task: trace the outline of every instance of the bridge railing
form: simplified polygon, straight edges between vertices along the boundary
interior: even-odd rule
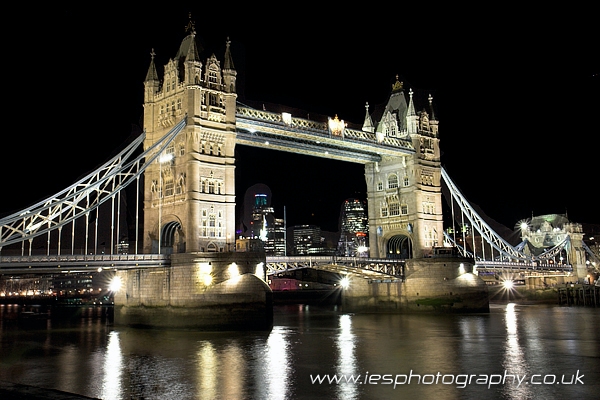
[[[82,254],[77,255],[41,255],[19,256],[0,256],[0,268],[10,266],[44,265],[75,264],[104,264],[108,265],[116,263],[138,264],[157,263],[163,263],[170,262],[170,255],[160,254],[92,254],[88,255]]]
[[[325,269],[333,272],[346,273],[354,273],[373,280],[389,278],[404,279],[404,272],[405,260],[395,259],[385,259],[358,257],[318,256],[270,256],[266,257],[267,267],[267,274],[271,275],[303,268],[312,268]]]
[[[516,270],[534,270],[557,271],[562,271],[569,272],[573,270],[573,266],[569,264],[542,263],[536,262],[519,262],[497,261],[476,261],[475,266],[478,269],[493,269]]]
[[[292,117],[290,121],[286,122],[281,113],[278,113],[255,109],[248,107],[240,107],[238,106],[235,113],[240,117],[263,123],[271,123],[306,131],[316,134],[324,138],[331,136],[327,122],[322,122],[295,117]],[[378,144],[391,147],[415,150],[410,139],[405,140],[395,137],[383,136],[378,138],[377,133],[354,129],[344,128],[342,136],[333,136],[340,139],[373,144]]]

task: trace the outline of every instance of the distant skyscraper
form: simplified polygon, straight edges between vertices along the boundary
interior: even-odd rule
[[[323,240],[320,227],[313,225],[299,225],[291,228],[293,235],[293,254],[296,255],[321,254],[325,251],[323,244]]]
[[[265,253],[269,255],[280,256],[284,256],[287,254],[286,249],[286,243],[285,220],[281,218],[273,218],[272,223],[266,227],[267,236],[267,240],[264,244]]]
[[[259,247],[265,250],[265,254],[270,255],[282,256],[286,255],[286,243],[285,220],[280,218],[275,218],[274,210],[270,203],[269,195],[262,193],[254,193],[254,203],[252,209],[252,217],[250,223],[249,238],[259,240],[263,244]]]
[[[367,246],[368,240],[368,219],[365,212],[365,206],[363,202],[357,199],[348,199],[342,204],[341,215],[341,219],[340,236],[338,244],[338,254],[345,256],[357,256],[361,254],[367,255],[361,250]]]
[[[265,242],[267,239],[267,226],[271,224],[274,217],[273,215],[274,211],[272,207],[268,205],[267,194],[255,194],[254,206],[252,212],[252,218],[250,230],[251,231],[250,238],[259,238]]]

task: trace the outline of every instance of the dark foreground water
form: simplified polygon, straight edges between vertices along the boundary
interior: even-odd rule
[[[300,305],[276,306],[273,330],[269,332],[204,332],[143,330],[111,326],[98,310],[90,309],[77,318],[22,323],[7,318],[15,310],[0,304],[0,380],[60,390],[103,399],[376,399],[396,398],[417,399],[600,399],[600,308],[541,305],[493,304],[489,315],[416,315],[346,314],[335,309]]]

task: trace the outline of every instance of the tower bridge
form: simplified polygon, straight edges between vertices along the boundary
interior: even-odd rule
[[[164,75],[159,77],[152,52],[144,84],[144,132],[109,161],[69,187],[43,201],[0,220],[0,274],[92,269],[100,267],[122,271],[130,283],[130,292],[140,296],[140,271],[163,269],[162,281],[152,281],[165,292],[176,278],[164,268],[183,265],[203,271],[202,279],[184,275],[196,283],[193,289],[204,296],[218,283],[224,285],[236,275],[227,266],[234,261],[244,273],[252,272],[264,280],[268,274],[296,268],[324,268],[342,273],[352,272],[369,280],[406,280],[405,260],[419,260],[425,265],[436,249],[446,245],[458,248],[462,257],[486,268],[502,268],[502,263],[519,263],[524,269],[536,269],[560,255],[571,268],[574,275],[582,279],[587,272],[586,262],[590,256],[583,245],[581,227],[574,223],[567,227],[562,241],[547,251],[535,253],[509,243],[497,234],[473,209],[441,165],[438,124],[431,95],[427,104],[416,105],[413,91],[396,78],[383,112],[371,113],[367,105],[361,130],[351,129],[337,115],[322,121],[299,118],[287,113],[276,113],[254,109],[237,101],[236,72],[228,41],[222,63],[213,55],[203,60],[198,52],[195,30],[191,27],[182,41],[176,54],[164,67]],[[241,254],[229,245],[236,239],[235,146],[252,146],[363,164],[367,191],[369,238],[369,257],[361,260],[340,258],[297,260]],[[447,188],[452,206],[448,211],[442,201],[442,186]],[[124,221],[124,197],[133,220],[129,228]],[[452,221],[452,235],[445,235],[444,216]],[[118,247],[125,237],[129,247],[128,254],[120,254]]]

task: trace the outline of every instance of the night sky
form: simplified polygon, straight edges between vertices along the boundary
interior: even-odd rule
[[[411,6],[387,10],[383,7],[329,10],[304,4],[291,7],[253,6],[243,10],[203,3],[193,7],[165,10],[166,3],[152,11],[47,5],[45,9],[23,11],[14,15],[23,20],[18,29],[3,33],[5,38],[16,38],[4,47],[5,94],[4,113],[6,120],[2,138],[4,163],[1,214],[20,210],[63,189],[105,161],[133,135],[139,134],[143,111],[143,85],[153,48],[160,74],[168,59],[176,55],[190,12],[203,47],[202,61],[214,53],[221,62],[229,36],[238,77],[238,101],[281,105],[331,117],[336,114],[349,123],[362,124],[367,101],[372,107],[386,103],[396,75],[417,93],[433,95],[435,112],[439,121],[443,165],[468,200],[478,205],[488,216],[512,229],[519,220],[536,215],[566,212],[573,222],[600,224],[597,193],[599,164],[599,94],[597,54],[598,40],[589,12],[577,16],[577,23],[564,31],[569,14],[554,15],[496,14],[492,22],[487,15],[467,20]],[[282,218],[284,205],[289,225],[313,223],[335,232],[342,200],[350,197],[365,198],[364,166],[238,146],[236,184],[238,204],[242,202],[246,189],[255,184],[265,184],[271,189],[276,215]],[[416,104],[419,111],[427,104]]]

